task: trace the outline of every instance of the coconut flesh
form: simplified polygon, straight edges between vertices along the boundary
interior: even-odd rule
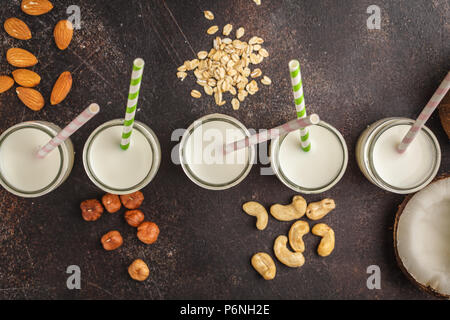
[[[407,204],[399,220],[397,232],[397,246],[398,254],[404,266],[410,275],[418,282],[426,287],[430,287],[439,293],[445,295],[450,295],[450,178],[445,178],[431,184],[413,196]]]

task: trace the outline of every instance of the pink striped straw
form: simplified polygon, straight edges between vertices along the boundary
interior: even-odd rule
[[[268,130],[245,138],[241,140],[230,143],[225,145],[223,149],[224,155],[235,151],[241,149],[273,139],[290,132],[301,128],[305,128],[309,126],[318,124],[320,121],[320,117],[316,114],[312,114],[304,118],[295,119],[277,127]]]
[[[397,150],[400,153],[404,153],[408,147],[415,138],[437,107],[441,101],[450,89],[450,71],[440,85],[428,103],[424,108],[417,119],[403,139],[401,143],[398,145]]]
[[[97,114],[100,110],[99,104],[93,103],[88,107],[79,115],[68,125],[63,129],[52,139],[44,146],[37,152],[37,157],[42,159],[43,158],[67,139],[76,131],[81,127],[89,120]]]

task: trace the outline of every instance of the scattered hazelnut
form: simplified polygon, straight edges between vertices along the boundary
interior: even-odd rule
[[[118,211],[121,207],[121,203],[118,195],[111,194],[107,193],[109,194],[105,194],[102,198],[102,202],[105,208],[109,213],[113,213]]]
[[[123,243],[123,239],[121,235],[118,231],[113,230],[109,232],[102,236],[101,241],[102,244],[104,249],[108,251],[114,250],[120,247]]]
[[[138,227],[144,220],[144,215],[142,211],[140,210],[128,210],[130,211],[126,211],[124,217],[128,224],[133,227]]]
[[[144,195],[140,191],[136,191],[136,192],[129,194],[120,196],[120,199],[123,205],[128,209],[135,209],[139,208],[142,203],[144,199]]]
[[[86,200],[82,202],[81,201],[80,207],[82,212],[82,216],[85,221],[94,221],[100,218],[103,212],[103,208],[100,202],[96,199],[89,199],[91,200]]]
[[[144,261],[140,259],[137,259],[133,261],[133,262],[128,268],[128,272],[131,278],[138,281],[143,281],[147,279],[149,275],[149,269],[147,265]]]
[[[147,244],[151,244],[155,242],[157,239],[160,231],[158,226],[154,223],[152,222],[146,221],[141,223],[138,227],[137,237],[143,242]]]

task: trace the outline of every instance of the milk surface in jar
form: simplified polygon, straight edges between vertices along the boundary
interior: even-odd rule
[[[441,158],[441,153],[439,144],[432,131],[425,126],[422,127],[414,140],[403,153],[398,153],[397,148],[414,123],[414,120],[405,118],[392,117],[379,120],[371,125],[363,131],[358,140],[356,148],[356,159],[361,170],[368,180],[379,187],[391,192],[402,194],[415,193],[430,183],[436,175],[439,169]]]
[[[137,121],[135,121],[131,138],[130,147],[126,150],[121,149],[120,146],[123,128],[123,120],[117,119],[108,122],[102,125],[93,132],[86,143],[83,154],[83,161],[88,175],[94,183],[104,191],[116,194],[122,194],[131,193],[142,188],[151,181],[159,167],[161,153],[159,143],[152,130],[145,125]]]
[[[19,124],[5,131],[0,138],[0,182],[7,190],[17,195],[25,197],[35,197],[43,195],[51,191],[60,185],[67,177],[72,169],[73,161],[73,148],[70,138],[43,158],[38,158],[37,153],[41,147],[45,145],[56,135],[60,128],[50,123],[38,121],[20,123]]]
[[[293,131],[282,137],[275,139],[271,142],[271,155],[272,167],[279,179],[287,186],[296,191],[307,193],[319,193],[327,190],[334,186],[341,178],[345,171],[348,160],[347,148],[343,137],[337,130],[322,120],[319,124],[308,127],[309,131],[309,138],[311,142],[311,149],[307,152],[303,151],[301,147],[301,138],[299,130]]]
[[[408,148],[403,154],[399,154],[396,149],[399,144],[411,127],[407,125],[398,125],[388,129],[381,134],[376,141],[373,147],[373,167],[381,179],[393,186],[404,189],[416,186],[428,178],[433,170],[435,160],[433,156],[435,152],[431,138],[427,136],[424,132],[420,132]]]
[[[245,178],[251,168],[254,155],[254,147],[245,148],[226,154],[222,153],[224,144],[240,140],[249,135],[248,131],[242,124],[232,117],[218,114],[214,114],[203,118],[193,123],[183,137],[180,147],[180,153],[181,161],[184,171],[192,181],[204,188],[218,190],[228,188],[238,183]]]

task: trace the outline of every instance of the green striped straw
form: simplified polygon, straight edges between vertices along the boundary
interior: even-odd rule
[[[296,105],[297,118],[302,118],[306,117],[306,112],[302,82],[300,68],[300,64],[298,60],[291,60],[289,63],[289,67],[292,84],[294,97],[295,107]],[[301,146],[302,150],[306,152],[310,151],[311,147],[311,143],[309,137],[309,128],[301,128],[300,130]]]
[[[131,79],[126,112],[123,127],[122,137],[120,146],[122,150],[127,150],[130,145],[131,137],[137,105],[140,89],[143,71],[144,65],[144,60],[140,58],[134,59]]]

